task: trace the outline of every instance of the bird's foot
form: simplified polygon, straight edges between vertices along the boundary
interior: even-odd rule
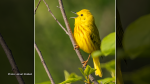
[[[77,45],[75,45],[74,50],[79,49],[79,46]]]

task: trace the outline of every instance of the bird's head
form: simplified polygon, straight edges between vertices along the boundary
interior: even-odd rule
[[[74,13],[78,16],[76,17],[71,17],[75,19],[75,24],[89,24],[94,22],[94,18],[92,14],[91,14],[89,10],[85,9],[82,9],[82,10],[76,13],[77,12],[72,12]]]

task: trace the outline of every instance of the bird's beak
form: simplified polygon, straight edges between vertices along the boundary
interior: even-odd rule
[[[77,15],[78,16],[76,12],[70,11],[73,13]],[[69,17],[72,18],[77,18],[75,17]]]
[[[76,12],[70,11],[73,13],[77,15]]]

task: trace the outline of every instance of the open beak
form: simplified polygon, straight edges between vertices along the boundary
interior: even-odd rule
[[[77,15],[78,16],[76,13],[77,12],[70,11],[73,13]],[[69,17],[72,18],[77,18],[75,17]]]

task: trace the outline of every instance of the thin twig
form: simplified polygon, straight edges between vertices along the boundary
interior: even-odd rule
[[[48,9],[48,10],[56,21],[66,33],[68,36],[68,32],[67,31],[60,23],[55,17],[51,11],[48,5],[45,1],[46,0],[43,0]]]
[[[41,1],[42,0],[39,0],[38,5],[37,5],[35,10],[34,13],[35,14],[38,7]]]
[[[60,9],[63,17],[64,19],[64,21],[66,25],[68,32],[68,34],[72,43],[74,47],[75,48],[76,46],[77,45],[72,33],[70,26],[65,13],[65,9],[64,11],[62,0],[58,0]],[[77,54],[82,64],[84,61],[84,60],[79,50],[80,49],[76,49],[75,50]],[[97,80],[95,80],[93,76],[90,74],[89,77],[91,81],[95,84],[98,84]],[[86,67],[87,66],[83,67],[86,68]]]
[[[47,73],[49,78],[51,82],[51,84],[55,84],[55,83],[47,67],[42,55],[35,42],[34,45],[34,46],[39,56],[44,67],[46,72]]]
[[[20,83],[18,84],[25,84],[23,79],[21,75],[16,75],[18,73],[19,74],[20,73],[18,68],[16,64],[12,54],[10,50],[4,40],[1,34],[0,35],[0,43],[6,54],[12,68],[12,70],[15,74],[16,77],[18,82]]]

